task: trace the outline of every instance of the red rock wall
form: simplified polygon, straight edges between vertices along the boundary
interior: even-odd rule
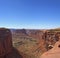
[[[11,33],[9,29],[0,28],[0,58],[4,58],[4,54],[5,55],[9,53],[12,52],[12,37]]]

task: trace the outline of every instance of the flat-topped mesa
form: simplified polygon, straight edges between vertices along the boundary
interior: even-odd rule
[[[6,55],[11,52],[12,52],[12,36],[10,30],[5,28],[0,28],[0,58]]]

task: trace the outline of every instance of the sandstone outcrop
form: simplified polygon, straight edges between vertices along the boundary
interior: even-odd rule
[[[50,50],[44,53],[40,58],[60,58],[60,41],[59,41],[55,43],[54,47]]]
[[[52,32],[48,30],[47,30],[44,35],[45,45],[46,43],[46,49],[49,50],[51,46],[52,48],[56,42],[59,41],[60,36],[60,32],[52,31]]]
[[[0,29],[0,58],[3,58],[8,54],[12,52],[12,37],[11,33],[9,29],[1,28]]]

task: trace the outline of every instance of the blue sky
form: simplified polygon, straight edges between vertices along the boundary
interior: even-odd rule
[[[15,28],[19,28],[34,29],[45,29],[52,28],[56,28],[60,27],[60,0],[0,0],[0,27]]]

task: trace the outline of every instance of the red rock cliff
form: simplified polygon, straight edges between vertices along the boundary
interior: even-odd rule
[[[12,51],[12,37],[11,33],[9,29],[1,28],[0,29],[0,58],[1,58],[5,55],[6,55]]]

